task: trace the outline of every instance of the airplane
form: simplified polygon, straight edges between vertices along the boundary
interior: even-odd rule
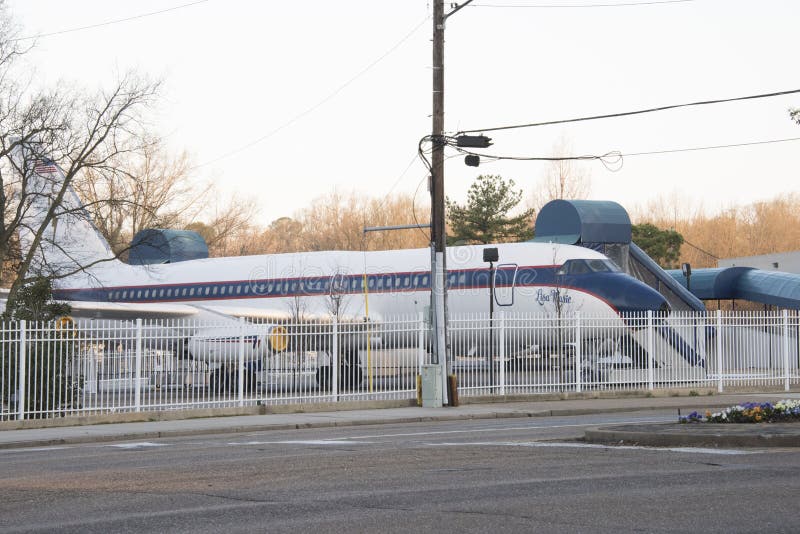
[[[194,320],[171,328],[170,336],[184,339],[182,351],[190,358],[205,361],[222,372],[231,347],[243,341],[246,362],[259,361],[270,353],[287,349],[285,321],[307,319],[330,322],[331,318],[358,323],[379,324],[401,314],[430,314],[430,249],[375,251],[333,251],[194,259],[172,263],[166,254],[158,264],[132,265],[118,260],[85,211],[76,193],[68,187],[61,204],[61,214],[47,230],[37,252],[37,268],[75,274],[54,280],[54,298],[68,302],[78,325],[110,320],[128,326],[133,318]],[[517,313],[561,314],[579,312],[588,316],[623,321],[622,316],[630,312],[667,311],[670,306],[660,293],[625,273],[603,254],[583,247],[548,243],[495,243],[501,262],[491,272],[482,255],[485,245],[449,247],[446,258],[449,314],[487,314],[491,297],[499,309]],[[28,182],[36,193],[29,209],[30,228],[36,228],[64,183],[63,171],[52,162],[19,163],[19,168],[30,169]],[[357,371],[364,364],[345,354],[339,361]],[[161,340],[166,335],[154,323],[148,332]],[[33,243],[30,232],[21,232],[23,247]],[[262,324],[242,323],[241,318],[266,322]],[[587,337],[594,334],[589,326],[582,332]]]

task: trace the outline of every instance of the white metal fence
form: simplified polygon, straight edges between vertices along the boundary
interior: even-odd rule
[[[320,321],[270,323],[163,321],[97,321],[53,324],[9,323],[0,325],[0,419],[24,419],[134,411],[190,409],[288,403],[303,403],[412,398],[417,395],[417,379],[422,365],[433,363],[429,352],[430,326],[421,314],[376,322]],[[459,396],[644,389],[746,386],[781,386],[787,389],[800,381],[800,320],[796,312],[781,311],[765,313],[646,314],[624,317],[516,315],[501,313],[451,317],[449,321],[449,371],[457,376]]]

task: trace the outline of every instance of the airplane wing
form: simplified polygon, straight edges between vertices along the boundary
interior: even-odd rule
[[[126,320],[138,318],[149,319],[169,319],[192,318],[197,317],[199,311],[196,307],[182,304],[137,304],[100,302],[86,301],[65,301],[72,308],[71,315],[76,317],[98,319],[111,319]]]

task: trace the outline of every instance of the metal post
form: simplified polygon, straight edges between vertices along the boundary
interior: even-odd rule
[[[142,360],[142,319],[137,317],[136,322],[135,345],[135,401],[135,411],[137,412],[141,411],[141,382]]]
[[[499,353],[500,367],[499,371],[500,391],[500,395],[503,396],[506,394],[505,387],[505,382],[506,378],[505,374],[506,362],[505,363],[506,355],[505,347],[506,343],[505,336],[506,336],[505,325],[505,314],[502,312],[498,312],[498,318],[500,327],[499,332]]]
[[[647,370],[648,382],[648,388],[651,392],[654,388],[654,372],[653,368],[654,350],[654,337],[653,310],[647,310],[647,338],[648,366]]]
[[[784,363],[785,391],[790,391],[790,381],[789,358],[789,327],[788,310],[784,309],[783,312],[783,341]]]
[[[25,378],[27,373],[26,368],[27,324],[26,320],[21,320],[19,324],[19,331],[18,368],[18,382],[17,393],[18,415],[18,419],[22,420],[25,418],[26,398],[26,382]]]
[[[335,401],[338,401],[339,364],[339,360],[338,356],[339,352],[338,325],[338,317],[333,316],[332,328],[331,359],[330,358],[331,366],[331,381],[332,379],[331,392]]]
[[[581,327],[580,312],[575,312],[576,326],[576,346],[575,361],[576,383],[576,392],[581,394],[582,390],[582,336]]]
[[[425,346],[424,348],[425,331],[424,316],[422,312],[418,312],[417,316],[418,324],[418,370],[417,375],[422,375],[422,367],[424,364]]]
[[[239,318],[240,326],[240,332],[238,348],[238,362],[237,385],[238,407],[244,407],[244,378],[245,374],[244,359],[244,342],[245,321],[243,317]]]
[[[494,326],[493,322],[494,306],[494,295],[495,289],[493,271],[494,271],[493,262],[489,262],[489,274],[490,278],[489,287],[489,349],[487,357],[488,363],[490,387],[494,385],[494,372],[493,359],[495,349],[494,344]]]
[[[446,344],[446,338],[444,300],[444,286],[440,284],[444,281],[443,269],[444,269],[443,261],[440,261],[441,253],[435,251],[434,256],[436,257],[435,264],[436,272],[433,278],[434,286],[432,293],[434,296],[435,304],[433,312],[434,322],[434,353],[437,359],[436,363],[441,366],[442,392],[442,406],[448,405],[448,393],[447,382],[449,373],[448,370]]]
[[[716,332],[716,340],[717,366],[718,384],[717,388],[719,393],[723,393],[723,369],[722,346],[722,313],[721,309],[717,309]]]

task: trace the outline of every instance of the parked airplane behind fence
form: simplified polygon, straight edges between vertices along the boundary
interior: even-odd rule
[[[194,318],[200,322],[185,333],[184,349],[190,357],[214,364],[219,344],[238,343],[243,333],[239,318],[284,319],[300,316],[320,320],[332,317],[376,323],[391,315],[430,312],[430,251],[426,249],[360,252],[336,251],[198,259],[173,263],[130,265],[116,259],[106,241],[92,224],[74,192],[68,188],[57,224],[50,227],[39,249],[40,266],[76,274],[55,280],[55,297],[69,302],[78,320],[150,318]],[[617,317],[625,312],[663,311],[669,308],[665,299],[652,288],[619,270],[607,257],[590,249],[567,245],[525,242],[496,245],[500,262],[492,273],[482,259],[482,246],[449,247],[446,259],[449,313],[487,313],[491,297],[498,308],[513,312],[568,314],[578,312],[595,317]],[[18,165],[28,173],[30,185],[41,194],[33,202],[28,213],[34,229],[63,185],[63,172],[54,165],[41,166],[17,150]],[[286,347],[281,325],[246,327],[246,360],[253,361]],[[212,332],[200,324],[211,320],[217,325]],[[31,236],[23,232],[22,244],[30,246]],[[591,327],[582,333],[591,338]],[[494,280],[494,296],[488,296]]]

